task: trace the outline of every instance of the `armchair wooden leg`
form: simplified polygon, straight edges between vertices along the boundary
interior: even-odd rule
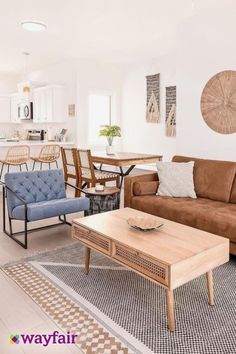
[[[35,167],[35,161],[33,162],[32,171],[34,171]]]

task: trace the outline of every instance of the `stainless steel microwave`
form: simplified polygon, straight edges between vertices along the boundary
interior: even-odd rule
[[[18,118],[22,120],[32,120],[33,118],[33,103],[28,101],[26,102],[22,102],[18,104]]]

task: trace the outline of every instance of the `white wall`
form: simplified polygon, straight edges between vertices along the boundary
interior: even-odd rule
[[[19,82],[20,76],[16,75],[14,75],[0,74],[0,94],[4,94],[3,95],[7,94],[11,94],[17,91],[17,83]]]
[[[165,134],[165,87],[177,84],[176,83],[176,56],[174,52],[147,63],[138,64],[127,68],[122,90],[122,134],[123,150],[131,152],[151,153],[163,155],[163,160],[170,160],[176,152],[176,138],[172,137],[167,137]],[[146,110],[146,75],[160,73],[160,105],[161,121],[159,124],[149,123],[146,122],[145,114]]]
[[[121,89],[123,74],[122,68],[118,65],[87,60],[78,60],[77,65],[77,97],[78,109],[77,132],[77,136],[78,138],[77,143],[79,147],[90,148],[98,150],[103,149],[107,143],[105,139],[101,137],[101,142],[100,146],[90,146],[88,142],[89,117],[88,100],[89,93],[96,91],[101,91],[108,92],[114,95],[114,101],[113,122],[119,125],[121,124]],[[117,150],[120,150],[120,139],[117,139],[113,142]]]
[[[17,83],[19,82],[20,78],[20,76],[18,75],[5,74],[1,73],[0,76],[0,95],[9,95],[16,92],[17,90]],[[0,135],[7,136],[9,136],[10,137],[12,133],[15,128],[13,124],[1,123],[0,124]]]
[[[214,5],[209,11],[205,11],[185,22],[179,30],[178,43],[177,66],[177,153],[185,155],[217,159],[236,160],[236,134],[225,135],[216,133],[207,126],[202,117],[200,109],[200,100],[202,91],[207,81],[218,72],[225,70],[236,70],[236,53],[235,30],[235,22],[236,6],[235,1],[225,0],[226,1]]]
[[[128,68],[126,72],[122,93],[122,115],[123,147],[124,151],[131,151],[163,154],[165,160],[170,160],[173,155],[177,154],[207,158],[230,160],[236,160],[236,134],[225,135],[216,133],[207,126],[202,117],[200,106],[201,93],[208,80],[217,73],[223,70],[236,70],[235,16],[236,12],[236,3],[232,0],[226,0],[214,4],[209,8],[205,8],[191,17],[179,26],[177,32],[176,51],[164,56],[143,64],[137,64]],[[145,75],[160,73],[161,83],[161,124],[149,124],[145,122],[146,85]],[[177,138],[165,137],[165,86],[177,85]]]

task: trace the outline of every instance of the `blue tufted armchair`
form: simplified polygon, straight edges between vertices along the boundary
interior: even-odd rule
[[[3,188],[3,230],[6,234],[27,250],[27,243],[28,233],[37,230],[59,225],[66,224],[71,225],[66,219],[66,215],[72,213],[88,210],[89,208],[89,199],[84,197],[76,198],[67,198],[66,193],[65,186],[64,177],[62,170],[48,170],[28,172],[8,173],[5,176],[5,185]],[[34,221],[45,219],[53,217],[59,217],[59,223],[39,228],[36,228],[28,230],[28,223]],[[12,233],[12,220],[24,220],[24,231]],[[6,200],[7,202],[9,225],[9,232],[6,228]],[[16,236],[21,234],[24,234],[24,242],[21,242]]]

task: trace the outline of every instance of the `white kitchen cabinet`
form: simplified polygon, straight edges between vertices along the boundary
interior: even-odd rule
[[[9,123],[11,120],[11,99],[10,95],[0,95],[0,123]]]
[[[64,122],[66,119],[66,107],[64,95],[64,86],[51,85],[50,86],[46,86],[38,88],[33,90],[33,121],[36,123],[49,123]]]
[[[21,121],[19,117],[18,116],[18,105],[20,100],[19,95],[18,93],[14,93],[16,94],[12,94],[10,98],[10,119],[12,123],[20,123]]]

